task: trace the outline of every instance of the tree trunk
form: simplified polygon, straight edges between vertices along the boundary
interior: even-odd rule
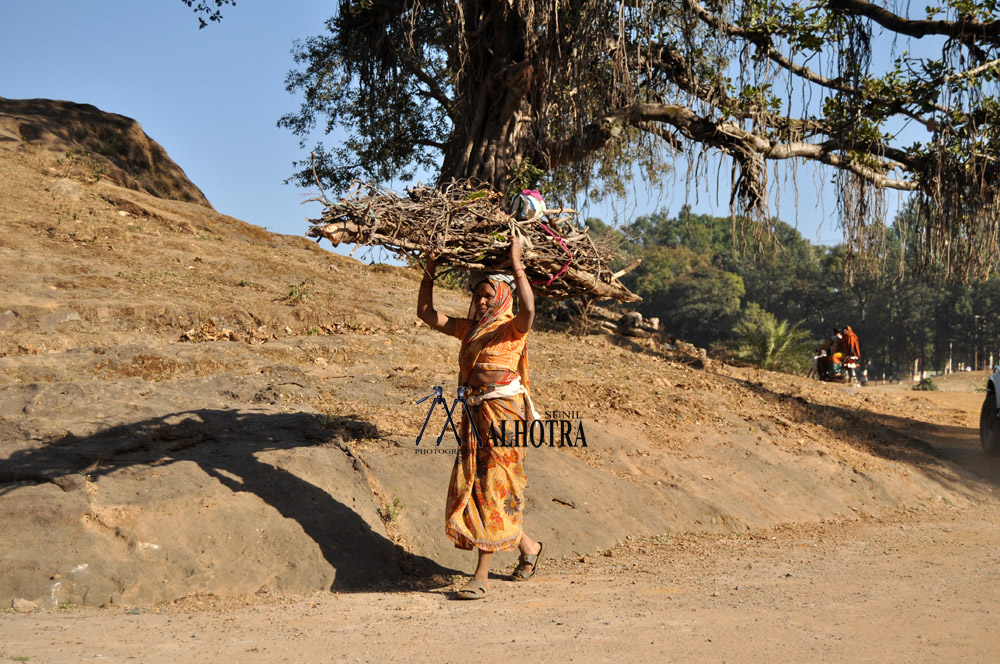
[[[456,127],[456,137],[449,144],[449,149],[444,158],[438,184],[454,179],[469,179],[487,184],[500,191],[504,191],[510,171],[510,167],[522,163],[529,149],[524,123],[517,120],[518,113],[510,111],[511,107],[518,109],[526,105],[518,91],[502,85],[484,86],[478,101],[474,121],[467,126]]]
[[[511,168],[521,164],[531,148],[530,122],[539,116],[531,101],[538,69],[527,57],[525,49],[525,23],[507,3],[493,3],[491,16],[474,26],[474,2],[468,2],[466,28],[468,33],[479,32],[478,36],[470,40],[467,62],[462,63],[462,76],[456,88],[459,98],[455,101],[466,121],[456,122],[453,136],[443,160],[438,184],[454,179],[468,179],[487,184],[503,193]]]

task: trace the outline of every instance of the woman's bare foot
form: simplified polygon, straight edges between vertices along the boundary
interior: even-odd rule
[[[489,572],[491,561],[494,553],[480,550],[476,569],[472,577],[482,582],[487,589],[489,589]]]

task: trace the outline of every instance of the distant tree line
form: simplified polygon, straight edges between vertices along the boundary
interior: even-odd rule
[[[994,362],[1000,361],[1000,278],[995,270],[986,281],[967,284],[935,285],[914,276],[918,221],[912,208],[899,215],[884,237],[886,259],[880,277],[859,277],[850,282],[845,276],[846,246],[813,245],[789,224],[777,220],[775,244],[755,250],[742,246],[731,219],[694,214],[685,206],[674,217],[662,212],[640,217],[622,229],[607,227],[600,219],[587,219],[590,230],[622,248],[622,265],[641,257],[642,265],[622,280],[644,300],[637,306],[644,316],[659,318],[666,333],[715,351],[746,352],[747,346],[785,343],[785,361],[761,360],[772,367],[801,372],[811,364],[811,352],[839,326],[850,325],[861,339],[862,363],[874,377],[909,374],[918,359],[922,370],[944,370],[950,361],[956,371],[960,364],[986,367],[992,353]],[[803,331],[796,339],[781,339],[797,330]],[[760,333],[779,339],[760,339]]]

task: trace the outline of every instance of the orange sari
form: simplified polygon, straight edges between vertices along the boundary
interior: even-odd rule
[[[522,535],[523,495],[526,482],[523,463],[524,447],[493,445],[490,436],[491,424],[495,431],[506,431],[506,443],[512,446],[515,422],[523,431],[527,424],[525,393],[513,396],[487,399],[470,408],[481,443],[477,442],[464,411],[460,427],[462,443],[453,468],[446,504],[446,533],[459,549],[493,551],[516,549]],[[513,293],[505,282],[490,280],[496,292],[485,315],[478,323],[467,318],[457,320],[455,336],[461,340],[459,384],[465,385],[476,366],[486,369],[508,369],[508,374],[500,384],[509,383],[519,376],[523,387],[528,388],[528,368],[526,348],[526,334],[518,331],[513,321]]]

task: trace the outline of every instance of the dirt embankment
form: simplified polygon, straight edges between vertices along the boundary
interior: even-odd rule
[[[358,589],[413,581],[444,583],[471,562],[442,535],[442,512],[451,454],[418,452],[413,442],[428,411],[414,402],[439,384],[453,394],[458,343],[415,322],[417,275],[406,269],[364,264],[323,251],[304,239],[276,235],[194,203],[160,198],[107,183],[57,177],[29,143],[0,153],[0,258],[9,277],[0,298],[0,527],[0,607],[20,597],[41,607],[118,604],[140,606],[202,593],[224,596]],[[776,374],[711,365],[609,336],[578,337],[538,330],[531,338],[532,381],[539,410],[578,412],[588,446],[532,448],[528,455],[527,527],[555,557],[595,552],[632,538],[691,533],[743,536],[783,524],[866,518],[897,510],[977,503],[993,495],[993,485],[941,457],[932,436],[969,435],[967,407],[878,389],[847,389]],[[441,290],[436,305],[458,315],[468,306],[464,294]]]

